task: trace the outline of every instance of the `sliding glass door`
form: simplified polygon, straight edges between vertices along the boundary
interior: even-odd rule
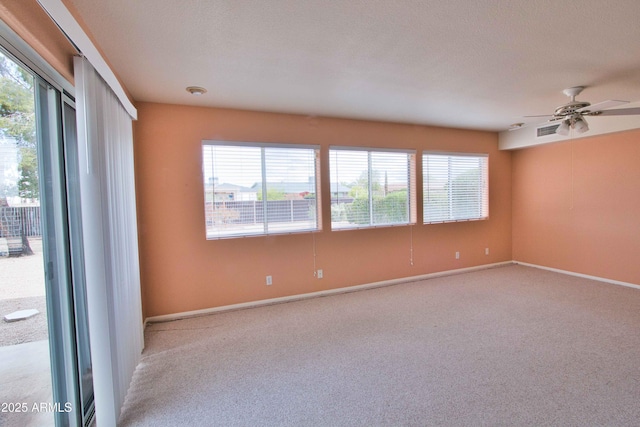
[[[47,238],[43,232],[43,222],[49,212],[42,203],[40,195],[43,184],[40,174],[39,162],[42,154],[39,149],[41,133],[37,122],[36,94],[37,78],[0,51],[0,317],[0,401],[3,405],[0,411],[0,425],[31,425],[54,426],[54,414],[45,405],[52,401],[52,383],[49,346],[49,328],[48,315],[51,311],[46,296],[43,247]]]
[[[36,94],[37,126],[39,133],[39,165],[41,181],[41,201],[44,214],[43,229],[43,248],[49,322],[50,346],[54,412],[57,425],[77,425],[89,423],[93,409],[93,387],[86,305],[79,193],[75,111],[73,101],[41,79],[37,78]]]
[[[46,303],[40,315],[47,318],[48,344],[43,361],[38,362],[39,366],[47,363],[46,352],[48,346],[50,364],[45,366],[43,383],[47,384],[48,392],[13,410],[10,420],[0,417],[0,425],[10,421],[25,425],[79,426],[90,424],[93,414],[93,384],[87,314],[85,279],[82,238],[75,105],[71,97],[33,71],[16,63],[9,53],[0,51],[0,59],[17,71],[16,78],[23,76],[29,83],[32,119],[18,123],[19,114],[9,112],[16,123],[33,127],[32,151],[15,148],[16,167],[3,167],[1,171],[16,175],[15,203],[29,199],[37,207],[37,231],[41,237],[41,275],[44,281],[42,294]],[[24,254],[16,252],[30,250],[27,228],[32,218],[27,216],[13,222],[19,225],[20,234],[8,236],[9,230],[4,230],[12,244],[14,258],[19,258]],[[2,382],[3,397],[21,385],[20,381]],[[15,93],[5,93],[7,99],[15,99]],[[32,365],[26,367],[25,372],[38,368]],[[30,356],[25,353],[23,360]],[[3,209],[6,214],[11,209]]]

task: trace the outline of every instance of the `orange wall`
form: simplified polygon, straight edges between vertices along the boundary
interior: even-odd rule
[[[472,266],[511,260],[511,153],[498,151],[496,133],[436,128],[420,126],[263,113],[221,109],[140,103],[138,107],[139,119],[135,126],[135,146],[142,284],[145,316],[155,316],[337,288]],[[330,212],[328,187],[328,148],[330,144],[375,147],[392,147],[490,153],[490,219],[486,221],[329,232]],[[321,168],[324,231],[315,233],[216,240],[205,239],[201,154],[202,139],[319,144],[323,161]],[[316,268],[323,268],[324,279],[313,278],[315,239]],[[414,266],[409,263],[410,243],[413,238]],[[273,286],[265,286],[265,275],[273,275]],[[461,260],[454,259],[455,251],[461,251]],[[484,255],[485,246],[490,248],[490,255]]]
[[[515,260],[621,281],[640,284],[640,129],[523,149],[513,152],[513,256]]]
[[[39,4],[34,0],[3,0],[0,6],[0,18],[17,34],[25,41],[57,71],[69,81],[73,83],[73,57],[76,53],[75,49]]]

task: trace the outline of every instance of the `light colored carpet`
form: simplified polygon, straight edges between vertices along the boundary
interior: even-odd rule
[[[122,426],[358,426],[441,425],[451,426],[636,425],[640,424],[640,290],[577,278],[547,271],[516,265],[370,290],[151,325],[145,330],[146,348],[131,385],[120,420]]]

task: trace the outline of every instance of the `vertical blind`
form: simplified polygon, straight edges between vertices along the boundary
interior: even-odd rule
[[[424,223],[473,220],[488,218],[488,155],[423,153],[423,195]]]
[[[83,239],[87,292],[87,302],[97,425],[116,425],[121,408],[144,345],[140,287],[133,153],[132,119],[113,92],[85,58],[76,57],[74,61],[78,127],[78,147]]]
[[[330,160],[331,215],[333,229],[357,228],[384,225],[407,224],[415,222],[415,151],[357,149],[342,147],[332,147],[329,154]]]
[[[317,147],[286,145],[254,144],[248,143],[239,144],[203,142],[203,176],[204,180],[206,236],[210,239],[254,235],[307,231],[318,230],[317,175],[319,152]]]

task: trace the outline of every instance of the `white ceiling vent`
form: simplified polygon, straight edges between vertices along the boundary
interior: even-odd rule
[[[556,124],[548,125],[537,128],[536,138],[537,137],[542,137],[555,134],[557,129],[560,125],[560,123]]]

